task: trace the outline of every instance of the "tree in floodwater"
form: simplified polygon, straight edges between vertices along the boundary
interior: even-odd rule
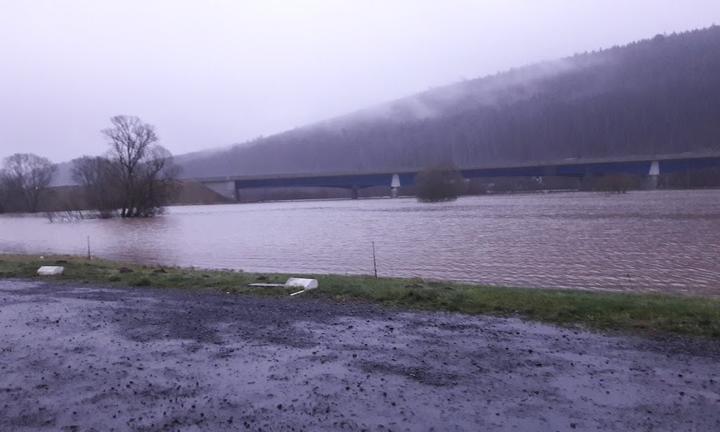
[[[97,210],[101,218],[109,218],[115,215],[118,209],[122,207],[121,196],[121,186],[118,180],[120,178],[118,166],[106,157],[96,157],[84,156],[73,161],[72,175],[74,181],[78,183],[83,189],[84,200],[87,207]]]
[[[177,178],[179,167],[173,163],[172,154],[162,146],[157,145],[150,147],[136,173],[135,192],[134,199],[136,204],[134,216],[152,216],[161,211],[163,207],[177,194],[179,188]]]
[[[84,188],[85,198],[89,206],[99,211],[101,216],[109,217],[116,213],[123,217],[148,217],[156,215],[176,192],[178,170],[169,151],[157,144],[158,139],[154,126],[145,123],[137,117],[120,115],[111,118],[112,127],[102,130],[109,143],[110,147],[107,157],[83,157],[74,161],[73,176]]]
[[[2,177],[2,173],[0,170],[0,214],[1,214],[10,210],[9,199],[9,191],[7,191],[5,183]]]
[[[152,216],[159,212],[171,197],[175,189],[178,170],[174,164],[170,152],[161,146],[157,144],[158,137],[153,126],[134,116],[127,116],[120,115],[111,118],[112,127],[102,131],[108,140],[111,148],[109,155],[110,161],[117,166],[117,171],[120,193],[120,216],[125,217],[145,217]]]
[[[3,169],[0,173],[0,199],[4,200],[0,206],[6,211],[18,211],[37,212],[42,194],[47,190],[56,167],[46,158],[31,153],[16,153],[4,159]]]
[[[460,172],[454,167],[439,167],[424,170],[418,173],[415,180],[416,186],[417,200],[425,202],[435,202],[455,200],[462,193],[466,183]]]

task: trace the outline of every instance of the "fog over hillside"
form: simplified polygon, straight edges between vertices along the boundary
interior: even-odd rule
[[[228,149],[179,157],[184,177],[294,173],[351,172],[422,168],[443,163],[453,163],[461,167],[571,158],[699,152],[720,149],[720,45],[720,26],[672,35],[659,35],[641,42],[515,69],[487,77],[463,81],[315,124],[249,142]]]
[[[522,163],[532,161],[712,151],[720,150],[720,49],[720,27],[714,26],[706,29],[671,35],[659,35],[640,42],[514,69],[489,76],[455,83],[314,124],[228,147],[175,156],[185,178],[195,178],[236,175],[354,172],[413,169],[451,163],[463,168],[498,163]],[[70,163],[59,164],[54,184],[71,184]]]

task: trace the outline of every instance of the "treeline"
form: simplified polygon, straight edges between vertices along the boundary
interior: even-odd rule
[[[85,156],[72,161],[72,177],[82,190],[82,200],[68,200],[62,205],[64,211],[92,210],[100,217],[107,218],[115,216],[128,217],[147,217],[156,215],[176,195],[178,183],[176,177],[180,169],[174,164],[172,154],[157,143],[158,139],[155,128],[136,117],[128,116],[116,116],[111,119],[111,127],[101,131],[110,146],[106,156]],[[48,159],[32,154],[16,154],[5,158],[0,175],[0,212],[37,212],[46,200],[45,210],[51,209],[47,204],[53,197],[48,191],[52,176],[56,168]]]
[[[184,176],[190,178],[222,175],[288,173],[356,172],[402,169],[420,169],[441,164],[450,164],[462,168],[502,163],[693,152],[720,151],[720,26],[707,29],[664,36],[602,51],[582,54],[562,60],[528,67],[432,90],[412,97],[319,124],[290,131],[216,153],[183,160]]]
[[[41,200],[51,182],[55,167],[48,159],[34,154],[26,153],[18,153],[5,158],[0,169],[0,212],[36,212],[40,206]]]

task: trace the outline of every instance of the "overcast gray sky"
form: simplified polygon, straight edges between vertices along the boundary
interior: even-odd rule
[[[517,66],[624,43],[666,32],[681,31],[720,23],[720,0],[364,0],[352,1],[194,0],[0,0],[0,158],[15,152],[34,152],[62,162],[83,154],[102,154],[106,146],[98,132],[114,114],[134,114],[157,126],[162,144],[177,154],[241,142],[467,78],[473,78]]]

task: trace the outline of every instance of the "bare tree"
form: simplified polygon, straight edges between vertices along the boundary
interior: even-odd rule
[[[4,178],[4,174],[0,169],[0,214],[5,212],[11,210],[11,207],[9,202],[10,196],[5,183]]]
[[[40,202],[40,198],[51,182],[55,167],[48,159],[34,154],[26,153],[18,153],[5,158],[4,165],[0,179],[6,202],[10,204],[11,209],[14,205],[16,210],[36,212]]]
[[[120,216],[125,217],[143,217],[152,216],[166,204],[174,190],[175,180],[178,171],[173,162],[171,153],[156,143],[158,139],[154,126],[144,122],[136,116],[121,116],[111,118],[112,127],[101,131],[107,138],[110,144],[109,161],[115,165],[120,198]]]
[[[152,216],[164,206],[177,192],[177,182],[176,177],[180,169],[174,164],[172,154],[162,146],[157,145],[151,147],[139,168],[137,174],[136,188],[137,202],[136,210],[140,216]]]
[[[82,186],[83,190],[85,203],[87,207],[97,210],[101,218],[110,218],[122,206],[121,201],[121,188],[118,181],[119,177],[118,165],[106,158],[102,157],[94,157],[84,156],[73,161],[73,165],[72,174],[75,181]]]
[[[111,159],[119,165],[119,173],[123,191],[121,217],[128,217],[139,216],[138,205],[138,171],[151,146],[159,140],[153,126],[141,121],[138,117],[119,115],[111,118],[112,127],[101,131],[107,138],[111,147],[110,154]]]

